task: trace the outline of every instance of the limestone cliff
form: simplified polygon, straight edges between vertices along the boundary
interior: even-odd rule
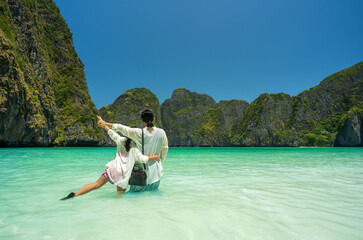
[[[317,86],[301,93],[294,97],[284,94],[263,94],[249,105],[243,118],[240,119],[233,132],[232,142],[237,145],[238,144],[245,146],[332,146],[335,141],[335,146],[357,146],[360,144],[356,137],[360,136],[358,127],[361,122],[359,115],[353,115],[348,113],[354,111],[362,112],[362,91],[363,61],[351,67],[345,69],[326,78]],[[345,127],[341,126],[345,123]]]
[[[299,145],[310,146],[331,146],[333,143],[340,129],[344,123],[348,113],[353,108],[362,109],[363,61],[351,67],[338,72],[326,78],[317,86],[301,93],[294,98],[294,113],[292,118],[290,124],[298,133],[299,137]]]
[[[301,93],[294,97],[282,93],[278,94],[262,94],[250,104],[243,101],[222,101],[218,104],[208,95],[195,93],[185,89],[178,89],[174,91],[171,99],[167,99],[162,105],[162,123],[172,146],[333,146],[362,146],[361,130],[363,103],[362,91],[363,61],[351,67],[345,69],[326,78],[317,86]]]
[[[363,147],[363,112],[354,112],[348,117],[347,117],[336,138],[334,142],[334,146],[339,147]]]
[[[154,110],[156,120],[155,122],[155,126],[162,127],[160,107],[159,101],[157,97],[149,90],[145,88],[137,88],[128,90],[121,95],[111,104],[107,106],[102,107],[99,111],[100,115],[105,121],[115,123],[121,123],[129,126],[133,126],[142,127],[140,120],[140,111],[147,108]],[[114,145],[111,139],[107,135],[107,145]]]
[[[362,120],[363,104],[362,89],[363,61],[353,66],[332,75],[323,80],[319,85],[303,92],[294,97],[284,93],[274,94],[262,94],[250,104],[242,100],[222,101],[216,103],[212,97],[187,90],[182,88],[174,90],[171,98],[164,101],[161,106],[161,122],[157,124],[163,127],[168,136],[170,146],[334,146],[362,146]],[[136,125],[139,120],[138,115],[139,110],[153,102],[152,108],[158,109],[158,101],[155,95],[145,89],[140,90],[129,90],[118,98],[115,103],[100,110],[105,119],[115,122],[121,122],[131,125]]]
[[[184,89],[176,89],[173,93],[171,99],[166,99],[161,108],[162,114],[162,120],[164,128],[168,136],[169,140],[171,146],[227,146],[231,145],[229,139],[232,127],[237,119],[242,116],[248,104],[247,102],[235,100],[231,101],[222,101],[218,104],[209,96],[205,94],[200,94]]]
[[[77,55],[73,46],[72,35],[65,21],[60,14],[59,10],[52,0],[2,0],[0,4],[0,134],[0,146],[46,146],[59,145],[63,146],[72,145],[97,145],[101,143],[104,136],[96,125],[96,118],[97,110],[89,95],[82,63]]]
[[[288,130],[289,119],[291,118],[293,111],[293,98],[287,94],[280,93],[280,94],[266,94],[261,94],[261,95],[249,105],[243,117],[237,120],[239,122],[234,126],[232,141],[235,145],[250,146],[297,146],[295,134]]]

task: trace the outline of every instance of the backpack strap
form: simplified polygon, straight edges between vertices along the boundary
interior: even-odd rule
[[[143,128],[141,128],[142,132],[142,153],[144,156],[144,133]],[[143,165],[145,170],[146,170],[146,167],[145,162]]]

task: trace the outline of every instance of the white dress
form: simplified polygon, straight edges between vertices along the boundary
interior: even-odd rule
[[[125,143],[127,138],[119,136],[114,130],[110,129],[108,133],[111,138],[117,145],[117,150],[116,154],[115,159],[106,164],[107,169],[106,170],[108,176],[111,181],[116,185],[124,189],[128,188],[128,183],[135,161],[143,163],[148,163],[148,157],[142,154],[140,150],[136,146],[134,142],[131,142],[131,147],[128,153],[125,148]]]

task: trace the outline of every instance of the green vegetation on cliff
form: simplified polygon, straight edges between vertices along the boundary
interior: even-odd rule
[[[140,111],[147,108],[152,109],[155,114],[156,121],[155,122],[155,126],[162,127],[160,111],[160,106],[158,98],[149,90],[145,88],[134,88],[126,91],[121,95],[111,104],[107,106],[102,107],[99,111],[101,117],[106,121],[114,123],[120,123],[124,124],[128,126],[133,126],[142,127],[140,119]],[[113,141],[107,136],[107,145],[113,145]]]
[[[152,108],[156,114],[156,125],[165,129],[171,146],[358,146],[362,146],[363,130],[362,122],[363,116],[363,61],[355,65],[332,75],[323,80],[319,85],[292,97],[284,93],[274,94],[262,94],[250,104],[241,100],[221,101],[217,104],[213,98],[205,94],[200,94],[181,88],[174,91],[171,98],[160,105],[156,96],[146,88],[131,89],[125,92],[111,104],[100,109],[100,115],[107,121],[140,126],[139,111],[145,108]],[[73,46],[72,34],[54,2],[50,0],[2,0],[0,4],[0,146],[48,146],[101,145],[109,141],[97,126],[96,116],[98,112],[90,97],[85,77],[84,67]]]
[[[226,146],[230,145],[229,137],[231,134],[231,130],[235,120],[241,116],[247,107],[248,103],[244,101],[235,100],[229,101],[221,101],[220,103],[216,103],[211,97],[205,94],[199,94],[182,88],[174,90],[171,99],[167,99],[161,106],[163,126],[169,138],[170,145],[175,146]]]
[[[238,119],[238,123],[235,125],[232,138],[232,142],[237,145],[250,146],[289,146],[294,144],[294,139],[288,131],[286,131],[288,122],[293,110],[292,105],[292,97],[287,94],[279,93],[281,94],[268,94],[266,93],[261,95],[248,106],[245,113],[242,118]]]
[[[362,101],[362,89],[363,61],[353,66],[328,77],[317,86],[305,91],[294,97],[284,93],[274,94],[262,94],[250,104],[241,100],[221,101],[217,104],[213,98],[205,94],[199,94],[183,88],[174,90],[171,98],[164,101],[161,105],[161,111],[156,96],[146,89],[132,89],[125,92],[112,104],[100,109],[101,115],[107,120],[113,122],[119,122],[129,125],[137,125],[139,121],[138,113],[142,108],[149,107],[156,109],[157,116],[161,115],[161,122],[157,124],[163,127],[167,134],[170,146],[333,146],[362,146],[362,122],[363,114]]]
[[[343,70],[328,77],[315,87],[305,91],[294,97],[284,94],[262,94],[254,101],[248,107],[244,116],[240,119],[233,132],[232,142],[236,144],[241,143],[246,146],[331,146],[336,138],[338,133],[349,116],[362,110],[362,87],[363,61],[349,68]],[[358,143],[352,145],[359,145],[359,141]]]
[[[125,124],[131,126],[137,126],[141,127],[140,116],[140,111],[147,108],[151,109],[155,112],[156,116],[156,120],[155,125],[162,128],[160,113],[160,106],[158,98],[149,90],[145,88],[134,88],[126,91],[121,95],[111,104],[107,106],[102,107],[99,111],[102,118],[108,122],[112,122]]]
[[[75,52],[72,41],[72,34],[54,2],[50,0],[9,0],[0,2],[0,64],[1,68],[0,73],[1,78],[0,87],[0,109],[1,113],[0,126],[0,145],[10,146],[88,145],[98,145],[104,137],[101,131],[96,125],[96,116],[98,112],[89,95],[82,63]]]
[[[345,69],[330,76],[325,79],[317,86],[301,93],[294,98],[294,114],[290,121],[290,125],[296,129],[299,139],[299,145],[310,146],[331,146],[337,135],[352,109],[362,109],[362,89],[363,61],[351,67]]]
[[[208,95],[195,93],[185,89],[176,89],[171,98],[166,100],[162,105],[162,119],[164,127],[172,146],[333,146],[362,146],[361,120],[363,109],[362,87],[363,61],[353,66],[328,77],[317,86],[305,91],[294,97],[284,93],[274,94],[262,94],[250,104],[243,101],[234,100],[230,101],[222,101],[218,104]],[[351,142],[350,138],[357,139]]]

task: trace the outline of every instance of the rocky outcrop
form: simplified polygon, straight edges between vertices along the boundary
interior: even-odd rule
[[[240,119],[233,132],[232,143],[236,145],[249,146],[332,146],[336,137],[345,135],[339,131],[347,131],[342,126],[343,123],[341,119],[345,119],[348,112],[353,107],[359,110],[363,109],[362,104],[362,91],[363,61],[351,67],[341,71],[328,77],[317,86],[311,89],[307,90],[296,96],[292,97],[286,94],[262,94],[254,101],[249,105],[244,116]],[[358,143],[351,143],[345,142],[345,146],[356,146]],[[353,131],[348,131],[354,140]],[[351,139],[347,134],[346,138]],[[337,146],[339,141],[335,141]]]
[[[237,145],[248,146],[296,146],[296,137],[294,131],[288,130],[289,121],[293,112],[293,98],[287,94],[279,93],[281,94],[268,94],[266,93],[261,95],[249,105],[243,117],[238,120],[238,124],[236,124],[234,128],[232,141]]]
[[[111,104],[107,106],[102,107],[99,111],[100,115],[105,121],[115,123],[121,123],[128,126],[142,127],[140,119],[140,111],[147,108],[152,109],[155,114],[155,126],[159,127],[163,127],[161,120],[161,113],[159,101],[157,97],[149,90],[145,88],[137,88],[128,90],[121,95]],[[107,134],[107,145],[114,145],[114,144]]]
[[[213,98],[205,94],[201,94],[182,88],[174,90],[171,98],[164,101],[161,106],[161,121],[158,125],[163,127],[169,137],[169,146],[334,146],[361,146],[361,120],[363,105],[362,89],[363,61],[351,67],[326,78],[317,86],[294,97],[284,93],[274,94],[262,94],[250,104],[241,100],[221,101],[217,104]],[[150,101],[143,101],[143,96],[147,97],[152,93],[147,90],[138,91],[132,90],[123,94],[113,104],[112,108],[123,109],[131,112],[120,114],[115,110],[111,110],[111,105],[100,110],[101,114],[107,119],[116,122],[122,122],[135,125],[138,121],[137,112]],[[156,96],[152,94],[155,104],[153,108],[157,108]],[[125,106],[116,102],[126,102]]]
[[[158,98],[149,90],[145,88],[134,88],[126,91],[121,95],[111,104],[107,106],[102,107],[99,111],[100,115],[105,121],[125,124],[130,126],[134,126],[141,127],[140,112],[145,109],[151,109],[155,114],[155,125],[162,128],[160,106]]]
[[[311,89],[305,91],[298,95],[294,99],[294,115],[289,124],[297,131],[299,139],[298,145],[307,146],[332,146],[337,134],[343,123],[341,120],[353,106],[359,107],[362,101],[362,89],[363,61],[351,67],[345,69],[330,76],[325,79],[317,86]]]
[[[339,147],[362,147],[363,145],[363,113],[353,112],[345,121],[343,126],[340,130],[334,142],[334,146]]]
[[[222,124],[230,136],[231,132],[231,131],[241,117],[245,114],[246,110],[249,105],[247,101],[241,100],[221,100],[217,105],[221,110],[221,118]]]
[[[66,146],[88,146],[99,145],[104,137],[101,131],[96,125],[96,116],[98,112],[89,95],[82,63],[76,53],[72,43],[72,36],[66,23],[53,1],[49,0],[28,1],[24,0],[8,0],[0,2],[0,96],[0,146],[51,146],[55,145]]]
[[[171,98],[166,100],[162,105],[161,109],[163,126],[168,136],[170,145],[173,146],[231,146],[230,140],[229,140],[232,128],[235,123],[235,120],[242,116],[248,106],[248,102],[235,100],[229,101],[222,101],[218,104],[209,96],[205,94],[199,94],[182,88],[174,90]]]
[[[185,89],[178,89],[174,91],[172,98],[165,101],[162,105],[162,120],[171,145],[178,146],[330,146],[334,145],[355,146],[360,145],[358,140],[360,134],[358,129],[360,118],[355,115],[348,118],[346,116],[352,107],[361,111],[363,107],[362,89],[363,61],[353,66],[326,78],[317,86],[294,97],[282,93],[278,94],[262,94],[250,104],[243,101],[222,101],[218,104],[208,95],[191,92]]]
[[[203,94],[199,94],[182,88],[174,90],[171,98],[164,101],[161,107],[161,115],[164,128],[168,136],[170,145],[175,146],[192,146],[209,144],[200,134],[201,129],[200,128],[202,124],[206,122],[206,115],[209,108],[216,105],[216,103],[210,96]]]

